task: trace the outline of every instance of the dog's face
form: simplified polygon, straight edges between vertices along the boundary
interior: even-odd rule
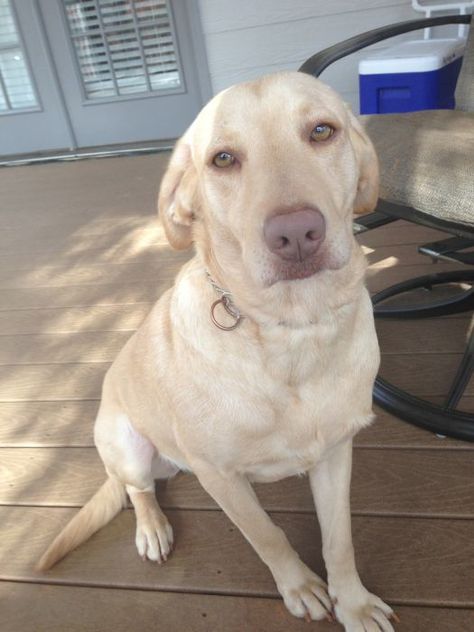
[[[321,270],[342,268],[349,261],[352,245],[352,214],[370,211],[376,205],[378,189],[378,166],[373,147],[357,121],[337,95],[331,89],[310,76],[295,72],[270,75],[254,82],[237,85],[216,96],[201,112],[177,145],[163,180],[159,201],[159,210],[170,244],[177,248],[187,248],[194,242],[211,269],[217,264],[223,272],[238,268],[257,285],[267,287],[275,283],[306,278]]]

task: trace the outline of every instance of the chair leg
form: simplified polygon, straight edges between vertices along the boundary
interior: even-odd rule
[[[464,354],[456,375],[451,386],[445,405],[446,410],[455,409],[464,392],[467,385],[474,371],[474,328],[472,328],[466,350]]]
[[[456,408],[474,371],[474,328],[473,328],[463,357],[444,405],[436,405],[428,401],[418,398],[388,382],[379,375],[374,384],[374,401],[384,409],[402,419],[417,426],[438,434],[462,440],[474,441],[474,414],[461,411]],[[469,311],[474,309],[474,270],[463,270],[454,272],[440,273],[409,280],[390,287],[378,293],[372,298],[376,318],[421,318]],[[379,304],[387,299],[414,289],[424,288],[428,289],[444,283],[468,283],[471,287],[453,297],[436,301],[426,305],[387,306]]]
[[[474,271],[470,270],[436,273],[401,282],[379,292],[372,297],[375,316],[379,318],[421,318],[448,315],[474,310]],[[464,291],[452,297],[433,301],[429,304],[400,306],[386,306],[378,304],[387,299],[415,289],[431,289],[435,286],[450,283],[461,283],[462,281],[471,285],[470,289]]]
[[[374,386],[374,401],[383,409],[403,420],[433,433],[461,440],[474,442],[474,414],[454,410],[446,410],[442,407],[416,397],[400,389],[378,376]]]

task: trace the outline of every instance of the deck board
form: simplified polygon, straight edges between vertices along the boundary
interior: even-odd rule
[[[147,315],[154,301],[172,284],[174,276],[190,254],[173,252],[168,246],[155,212],[156,192],[168,155],[146,156],[0,169],[2,204],[0,212],[0,520],[0,626],[9,632],[118,631],[156,628],[179,632],[185,627],[192,632],[259,632],[308,629],[307,624],[291,617],[282,606],[268,570],[191,474],[157,484],[157,495],[176,531],[176,551],[164,567],[139,561],[134,545],[134,515],[129,509],[47,574],[39,575],[32,566],[57,531],[104,480],[104,471],[93,445],[93,422],[99,403],[102,377],[119,349]],[[462,632],[474,629],[474,550],[472,524],[474,505],[472,466],[473,444],[437,437],[378,410],[378,420],[355,438],[352,499],[354,541],[360,574],[367,586],[395,605],[403,623],[395,629],[410,632]],[[382,374],[400,386],[441,402],[462,352],[471,316],[459,315],[416,322],[377,321],[377,329],[382,351]],[[460,267],[445,263],[434,265],[417,251],[418,245],[446,237],[443,232],[399,221],[358,236],[370,264],[367,283],[372,293],[404,279]],[[263,505],[286,532],[305,561],[324,576],[317,523],[307,479],[301,478],[255,487]],[[474,411],[474,383],[462,401],[464,409]],[[322,632],[342,628],[323,622],[313,626]]]
[[[161,566],[142,561],[137,554],[134,543],[134,516],[131,510],[124,511],[105,528],[47,573],[39,574],[33,570],[33,565],[55,532],[72,516],[74,510],[58,508],[0,507],[0,519],[6,533],[0,542],[0,579],[122,588],[247,595],[278,596],[270,573],[244,538],[221,511],[166,510],[175,533],[176,548],[167,563]],[[353,520],[353,534],[359,571],[369,589],[376,591],[391,603],[461,607],[474,607],[474,583],[470,581],[471,570],[465,561],[474,557],[474,545],[471,522],[467,520],[357,516]],[[270,514],[275,523],[283,529],[303,560],[320,575],[325,576],[317,518],[314,514],[278,513]]]
[[[166,592],[45,585],[19,584],[4,582],[0,587],[0,607],[5,628],[9,632],[36,632],[44,630],[51,632],[64,632],[70,630],[129,632],[135,630],[138,621],[142,630],[181,630],[185,620],[187,632],[245,632],[308,632],[308,623],[293,618],[286,612],[280,600],[256,597],[251,599],[231,596],[174,593]],[[473,610],[400,606],[396,609],[402,623],[403,632],[458,632],[471,630]],[[342,626],[324,621],[317,623],[317,632],[342,632]]]
[[[0,305],[0,311],[8,312],[27,309],[32,310],[39,309],[64,308],[106,307],[125,305],[132,305],[145,302],[156,301],[165,290],[171,286],[175,275],[167,276],[159,276],[153,279],[142,279],[133,285],[123,283],[82,286],[78,285],[71,285],[64,287],[39,287],[6,289],[2,290],[2,301]],[[176,270],[180,269],[178,264]]]
[[[48,334],[79,333],[86,332],[133,331],[139,326],[149,312],[153,304],[152,302],[137,302],[126,304],[104,305],[97,305],[85,307],[67,307],[11,310],[0,311],[0,329],[3,336],[34,334]]]
[[[42,401],[26,402],[4,402],[0,404],[0,446],[5,447],[11,446],[16,447],[82,447],[93,446],[93,424],[99,405],[99,399],[83,400],[75,401],[49,402]]]
[[[0,290],[6,290],[45,288],[59,288],[71,286],[77,286],[81,287],[122,284],[127,285],[156,278],[158,275],[163,278],[173,278],[181,266],[189,257],[189,253],[165,253],[158,256],[147,265],[140,263],[106,263],[88,264],[73,266],[65,265],[46,265],[13,271],[7,269],[0,272]],[[382,261],[370,268],[368,272],[368,286],[372,291],[376,291],[385,286],[385,281],[381,279],[381,273],[384,272],[384,279],[388,279],[391,284],[416,276],[426,275],[434,271],[433,264],[427,263],[408,264],[404,266],[397,266],[390,258],[386,261]],[[435,271],[448,271],[457,269],[456,265],[449,263],[438,263]]]
[[[96,361],[90,362],[19,364],[0,364],[0,402],[25,401],[55,401],[100,398],[102,380],[111,362]],[[461,353],[433,354],[416,355],[396,354],[382,356],[381,375],[401,388],[409,389],[415,395],[428,397],[446,394],[462,357]],[[474,382],[466,387],[466,395],[474,395]]]
[[[441,517],[474,518],[474,480],[472,476],[473,453],[469,450],[396,450],[356,448],[354,452],[352,499],[351,507],[354,514],[436,516]],[[94,448],[0,448],[0,505],[16,504],[21,505],[80,506],[85,503],[105,480],[104,468]],[[257,493],[264,507],[271,511],[298,512],[315,512],[307,478],[294,477],[278,483],[256,485]],[[192,475],[182,474],[176,478],[158,483],[158,498],[163,507],[212,510],[217,506]],[[405,477],[408,470],[411,477]]]
[[[78,363],[112,362],[122,348],[133,333],[133,330],[123,331],[95,331],[91,332],[32,334],[0,337],[0,365],[17,365],[59,363],[67,364]]]
[[[89,363],[9,365],[0,366],[0,401],[53,401],[90,399],[100,397],[103,378],[111,363]]]
[[[99,399],[83,400],[74,401],[53,401],[3,402],[0,406],[0,447],[93,447],[93,424],[99,404]],[[354,444],[361,447],[380,448],[453,449],[474,450],[474,444],[447,438],[441,438],[403,422],[382,410],[376,408],[377,416],[375,423],[355,436]],[[466,410],[474,411],[474,398],[468,397],[462,399]]]
[[[140,265],[125,273],[129,280],[121,279],[117,269],[112,269],[109,277],[102,277],[98,269],[83,269],[74,273],[75,282],[65,271],[60,281],[52,279],[50,284],[37,286],[23,279],[20,286],[16,287],[3,288],[0,309],[7,311],[25,309],[72,307],[76,308],[99,305],[106,306],[152,301],[157,300],[164,290],[170,287],[180,267],[180,261],[173,264],[168,262],[163,268],[153,274],[148,271],[140,275]],[[435,271],[432,264],[376,269],[368,271],[367,285],[372,292],[377,292],[389,285],[417,276],[427,275]],[[458,268],[452,264],[441,264],[436,269],[450,271]],[[80,279],[89,274],[89,284],[80,284]],[[117,264],[122,266],[124,271],[129,264]],[[9,280],[8,285],[13,285]]]
[[[94,307],[91,314],[83,313],[83,320],[75,324],[79,331],[67,331],[68,324],[73,318],[69,310],[46,310],[47,316],[36,312],[41,318],[34,319],[31,312],[26,311],[28,318],[21,318],[24,312],[19,312],[6,321],[19,329],[40,329],[46,320],[50,331],[38,333],[28,332],[9,335],[4,331],[0,338],[0,364],[14,364],[112,362],[127,340],[141,323],[151,307],[150,304],[139,305],[135,313],[131,310],[123,310],[123,319],[116,316],[115,323],[104,323],[100,316],[107,318],[107,312],[101,315]],[[443,319],[433,319],[426,323],[422,331],[416,323],[381,320],[377,323],[377,333],[384,355],[459,353],[463,352],[470,323],[470,318],[458,318],[448,324],[450,335],[446,337]],[[3,319],[0,312],[0,326]],[[83,326],[92,330],[82,330]],[[108,330],[107,326],[115,328]]]
[[[421,244],[438,240],[445,238],[446,234],[440,231],[420,225],[415,225],[403,220],[399,220],[376,229],[359,234],[357,238],[359,242],[370,248],[381,247],[388,245],[412,245],[415,249]]]

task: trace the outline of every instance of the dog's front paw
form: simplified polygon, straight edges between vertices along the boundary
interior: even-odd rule
[[[395,632],[390,621],[399,621],[391,607],[386,604],[377,596],[369,592],[362,586],[358,586],[341,591],[336,595],[331,594],[333,600],[335,613],[338,621],[342,623],[346,632]]]
[[[332,603],[327,591],[327,584],[300,561],[277,580],[277,586],[283,598],[285,604],[290,613],[299,618],[304,618],[308,621],[313,620],[319,620],[326,618],[330,621],[334,621],[332,610]]]
[[[172,528],[166,517],[158,512],[154,512],[144,520],[137,524],[136,537],[136,544],[139,555],[145,560],[147,559],[160,563],[166,561],[172,549],[173,543],[173,533]]]

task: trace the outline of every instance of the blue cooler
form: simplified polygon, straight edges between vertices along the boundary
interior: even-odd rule
[[[462,56],[466,39],[429,39],[404,42],[379,52],[359,62],[360,114],[388,113],[405,112],[429,109],[454,109],[454,91],[462,60]]]

